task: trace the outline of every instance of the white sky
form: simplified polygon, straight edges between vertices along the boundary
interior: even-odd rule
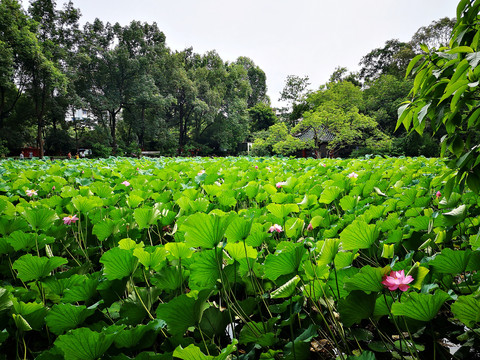
[[[266,73],[268,90],[273,106],[278,106],[279,93],[283,88],[287,75],[309,76],[312,90],[326,83],[337,66],[347,67],[351,71],[357,71],[362,57],[375,48],[384,47],[385,41],[396,38],[402,41],[409,41],[418,28],[446,16],[454,18],[458,0],[268,0],[127,0],[73,0],[75,6],[82,11],[81,23],[91,22],[97,17],[105,22],[127,24],[133,20],[158,24],[159,29],[165,33],[167,45],[173,50],[180,50],[192,46],[195,52],[200,53],[215,49],[223,60],[233,61],[240,56],[248,56]],[[63,0],[56,0],[62,5]]]

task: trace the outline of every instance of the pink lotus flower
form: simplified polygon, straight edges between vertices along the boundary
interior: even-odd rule
[[[125,180],[126,181],[122,182],[123,185],[127,187],[131,185],[130,184],[129,182]]]
[[[389,276],[385,276],[383,281],[381,283],[385,286],[391,291],[398,289],[402,290],[400,291],[405,291],[409,289],[409,285],[407,285],[413,281],[414,281],[413,277],[409,275],[405,276],[404,271],[405,270],[402,270],[398,271],[392,271]]]
[[[307,231],[312,231],[313,230],[313,226],[310,222],[307,227]]]
[[[82,170],[81,173],[84,174],[84,170]]]
[[[325,164],[321,164],[321,166],[326,167],[326,165]]]
[[[38,195],[38,194],[36,190],[32,190],[28,189],[26,191],[26,195],[30,197]]]
[[[200,173],[199,171],[197,175],[200,176],[204,174],[205,172],[205,170],[201,170]]]
[[[258,169],[258,165],[255,165],[255,169]]]
[[[283,232],[283,229],[280,225],[276,224],[275,224],[270,227],[268,232],[272,233],[275,232],[279,233]]]
[[[75,215],[70,215],[63,218],[63,220],[65,225],[69,225],[73,223],[74,223],[80,219]]]
[[[140,170],[137,166],[136,170],[139,171]]]
[[[349,178],[358,178],[358,174],[357,174],[354,172],[351,173],[346,176]]]
[[[436,197],[438,200],[441,196],[441,193],[442,192],[438,191],[436,193]]]
[[[278,182],[277,184],[276,182],[276,186],[277,188],[281,188],[286,185],[287,185],[287,182]]]
[[[52,186],[52,191],[55,191],[56,187],[54,186]]]

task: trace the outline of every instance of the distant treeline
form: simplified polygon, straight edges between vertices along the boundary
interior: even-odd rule
[[[336,135],[336,143],[328,145],[340,155],[369,145],[365,140],[375,135],[391,148],[390,139],[400,137],[397,152],[407,153],[410,141],[418,153],[419,142],[402,134],[393,134],[396,118],[396,109],[408,94],[412,81],[403,78],[408,61],[423,49],[419,45],[441,46],[447,42],[454,21],[446,18],[418,30],[410,43],[388,40],[384,48],[374,50],[361,59],[362,70],[357,74],[348,74],[346,69],[340,68],[333,74],[330,83],[311,93],[305,91],[308,77],[288,76],[281,99],[289,101],[289,108],[276,110],[271,107],[267,92],[265,72],[247,57],[240,57],[234,62],[223,61],[215,51],[197,55],[191,48],[174,52],[166,46],[164,34],[157,25],[134,21],[127,25],[104,23],[98,19],[81,27],[79,21],[81,14],[71,1],[58,9],[55,0],[33,0],[26,12],[17,0],[2,0],[0,4],[0,154],[16,155],[27,146],[38,148],[40,154],[59,155],[85,148],[92,149],[95,156],[107,156],[111,154],[136,154],[141,150],[155,150],[164,155],[211,155],[237,154],[245,150],[240,143],[255,142],[254,151],[264,154],[277,153],[291,155],[301,148],[315,148],[318,144],[312,141],[299,144],[293,135],[309,126],[328,125]],[[348,141],[342,133],[346,125],[311,120],[318,119],[318,111],[334,111],[337,118],[363,116],[368,118],[369,126]],[[356,102],[348,102],[342,90],[352,86]],[[280,126],[284,136],[272,140],[272,132],[278,132]],[[300,117],[304,119],[302,128],[298,127]],[[272,146],[283,141],[285,146]]]

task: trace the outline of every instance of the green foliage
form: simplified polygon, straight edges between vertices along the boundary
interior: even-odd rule
[[[305,147],[312,147],[318,149],[323,141],[322,136],[325,128],[334,138],[328,141],[328,148],[335,154],[349,154],[353,148],[365,148],[376,149],[376,152],[389,147],[390,143],[389,137],[380,130],[377,123],[374,119],[359,112],[359,108],[365,107],[361,89],[348,82],[329,83],[316,92],[309,94],[306,100],[310,110],[303,114],[303,119],[296,127],[292,129],[292,133],[300,133],[308,130],[313,131],[313,144],[305,144]]]
[[[478,103],[476,96],[478,88],[478,76],[480,69],[477,58],[478,44],[480,29],[477,22],[479,6],[477,2],[464,0],[460,2],[457,8],[457,20],[448,46],[430,50],[426,46],[422,48],[426,53],[416,56],[411,62],[407,70],[407,75],[411,72],[416,75],[411,93],[412,99],[399,108],[399,115],[397,126],[403,125],[408,131],[416,131],[422,135],[428,123],[434,133],[441,132],[446,133],[442,138],[442,156],[448,152],[453,155],[449,166],[459,172],[454,180],[462,186],[469,185],[473,191],[478,191],[479,168],[477,168],[479,156],[476,138],[479,126],[478,117],[480,113],[477,109]]]
[[[277,118],[274,111],[271,107],[264,103],[257,103],[256,105],[248,109],[250,120],[250,130],[253,132],[261,131],[262,130],[266,130],[277,122]]]
[[[56,162],[2,160],[0,192],[0,352],[9,358],[25,351],[40,359],[157,358],[161,357],[235,359],[249,353],[254,357],[312,358],[323,342],[327,358],[335,356],[333,347],[352,357],[369,348],[378,356],[399,357],[436,347],[438,335],[467,348],[478,328],[478,298],[480,259],[478,239],[478,198],[470,191],[460,194],[442,162],[436,159],[374,157],[361,160],[324,159],[321,164],[315,159],[262,158],[128,159],[118,158]],[[383,283],[387,276],[400,276],[394,270],[414,279],[405,288],[389,291]],[[58,219],[74,213],[81,219],[70,226]],[[29,198],[24,189],[37,190],[37,195]],[[451,196],[443,196],[449,186]]]

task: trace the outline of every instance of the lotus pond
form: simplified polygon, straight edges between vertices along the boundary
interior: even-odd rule
[[[479,197],[467,190],[460,192],[449,179],[453,176],[439,159],[411,158],[374,158],[358,160],[253,158],[189,159],[136,159],[112,158],[99,160],[45,161],[1,161],[0,169],[0,359],[137,360],[160,359],[420,359],[479,358],[480,340],[480,216]]]

